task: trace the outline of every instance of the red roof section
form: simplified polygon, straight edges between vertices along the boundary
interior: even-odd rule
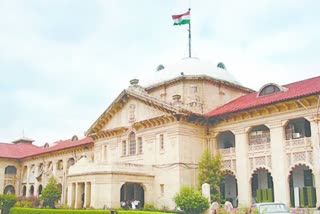
[[[86,138],[79,140],[72,141],[71,139],[56,142],[56,145],[45,148],[43,147],[36,146],[30,143],[19,143],[15,144],[5,143],[0,143],[0,157],[5,158],[22,158],[43,154],[60,150],[79,146],[88,144],[93,143],[93,141],[91,137],[86,137]]]
[[[278,92],[258,97],[257,96],[258,92],[257,92],[242,96],[211,111],[205,114],[207,116],[212,117],[229,113],[236,112],[256,107],[270,104],[275,103],[282,101],[293,99],[309,95],[320,93],[320,76],[300,81],[285,85],[282,86],[288,89],[288,90]]]

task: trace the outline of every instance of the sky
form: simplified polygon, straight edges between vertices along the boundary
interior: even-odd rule
[[[75,134],[82,137],[85,132],[120,93],[129,86],[129,81],[137,77],[142,85],[147,76],[154,73],[159,63],[164,65],[177,62],[188,55],[188,37],[187,26],[173,26],[171,15],[181,14],[191,8],[192,44],[192,55],[215,63],[223,62],[231,74],[244,86],[257,90],[266,83],[286,84],[320,75],[320,1],[316,0],[183,0],[44,0],[0,0],[0,102],[1,106],[0,117],[0,142],[11,142],[23,136],[33,139],[37,145],[70,138]]]

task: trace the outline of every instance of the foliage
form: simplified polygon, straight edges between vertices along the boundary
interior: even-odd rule
[[[0,209],[2,210],[2,214],[6,214],[9,213],[10,208],[13,207],[17,200],[17,197],[13,194],[3,194],[5,195],[0,195]]]
[[[56,178],[53,176],[51,176],[48,181],[48,183],[44,189],[43,188],[42,194],[40,198],[43,200],[44,206],[48,206],[51,208],[55,208],[55,202],[56,202],[60,199],[61,195],[61,191],[58,185]]]
[[[219,185],[221,182],[221,176],[222,178],[221,169],[222,164],[221,159],[221,155],[222,154],[218,153],[214,156],[211,155],[208,149],[206,149],[202,155],[200,161],[198,165],[199,171],[198,178],[198,182],[201,190],[201,185],[205,183],[211,184],[210,185],[210,190],[211,198],[214,202],[215,200],[220,201],[221,197]]]
[[[17,203],[16,201],[15,207],[23,207],[36,208],[40,206],[40,199],[38,197],[34,196],[26,197],[22,196],[17,199]]]
[[[174,200],[177,206],[184,210],[186,214],[197,214],[201,213],[206,210],[209,206],[209,202],[208,201],[200,192],[193,188],[191,187],[185,186],[181,188],[180,192],[175,195]]]
[[[144,209],[147,210],[156,210],[156,208],[153,203],[145,203],[144,205]]]
[[[62,209],[39,209],[29,208],[13,207],[10,211],[11,214],[109,214],[111,213],[110,210],[82,210]],[[163,214],[163,212],[155,212],[136,210],[117,210],[116,213],[119,214]]]
[[[240,205],[237,209],[237,213],[242,214],[246,214],[250,212],[250,211],[254,211],[255,210],[251,210],[249,207],[242,205]]]

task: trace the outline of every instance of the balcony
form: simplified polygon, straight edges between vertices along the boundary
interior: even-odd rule
[[[227,170],[231,171],[236,172],[236,160],[235,147],[231,147],[229,148],[219,149],[220,154],[221,152],[222,160],[222,168],[223,170]]]
[[[271,148],[271,147],[270,143],[256,143],[252,144],[249,144],[249,156],[250,154],[256,156],[255,154],[259,153],[263,153],[270,152]]]
[[[311,137],[303,137],[301,138],[293,139],[289,139],[285,142],[288,166],[290,166],[301,163],[308,163],[312,165],[313,163],[313,153],[312,142]]]
[[[307,149],[308,150],[312,150],[312,144],[311,137],[301,137],[303,138],[290,139],[286,140],[286,149],[289,150],[303,150]]]
[[[231,159],[235,158],[235,147],[231,147],[229,148],[219,149],[219,151],[221,154],[223,159]]]

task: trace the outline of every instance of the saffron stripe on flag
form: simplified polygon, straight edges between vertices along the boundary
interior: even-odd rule
[[[189,16],[190,15],[190,11],[187,12],[183,14],[177,15],[172,15],[172,19],[179,19],[183,16]]]

